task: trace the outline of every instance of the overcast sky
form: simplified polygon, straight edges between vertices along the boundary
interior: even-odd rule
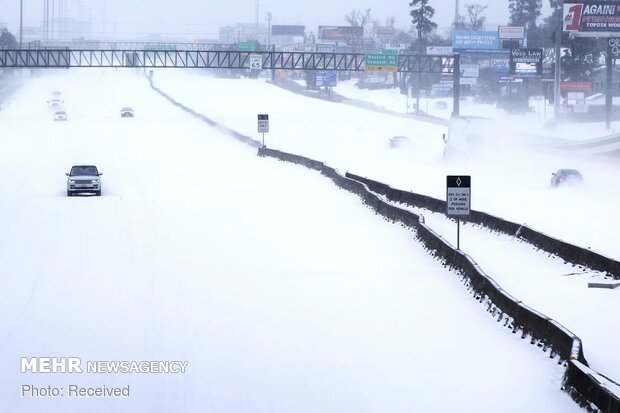
[[[201,39],[209,38],[217,39],[218,27],[238,23],[252,23],[256,21],[256,0],[177,0],[173,1],[151,0],[48,0],[58,5],[63,2],[66,15],[74,18],[91,16],[93,37],[97,37],[98,32],[104,31],[108,35],[116,31],[116,38],[129,38],[148,33],[168,33]],[[266,12],[271,12],[273,17],[272,24],[306,24],[306,31],[316,32],[317,25],[345,25],[344,16],[352,10],[370,8],[374,18],[381,21],[390,16],[396,17],[397,27],[407,28],[410,24],[408,0],[372,0],[365,3],[358,0],[299,0],[292,2],[288,0],[259,0],[259,15],[261,23],[265,21]],[[508,0],[460,0],[462,10],[466,3],[488,4],[487,23],[496,25],[508,23]],[[10,31],[17,33],[19,26],[19,0],[0,0],[0,23],[7,23]],[[431,4],[436,10],[435,22],[446,31],[454,16],[455,0],[431,0]],[[43,19],[43,0],[24,0],[24,26],[40,26]],[[546,9],[548,2],[544,1]],[[491,30],[497,29],[489,26]]]

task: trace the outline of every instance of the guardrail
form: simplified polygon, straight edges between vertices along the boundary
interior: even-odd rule
[[[362,181],[352,178],[351,174],[342,175],[337,171],[321,162],[308,158],[271,149],[260,147],[257,156],[270,157],[304,166],[318,171],[333,181],[336,185],[361,197],[365,204],[390,221],[398,222],[416,230],[417,237],[433,256],[441,260],[448,266],[458,271],[475,298],[486,305],[487,309],[498,322],[504,321],[504,325],[512,329],[513,333],[521,332],[521,339],[530,338],[530,343],[539,346],[545,351],[550,350],[550,357],[559,356],[560,360],[566,362],[567,368],[562,386],[581,406],[593,411],[591,404],[595,404],[603,412],[620,413],[620,397],[605,386],[604,382],[598,378],[599,373],[589,369],[583,352],[581,339],[557,322],[525,305],[504,290],[476,264],[472,258],[461,251],[457,250],[425,224],[423,217],[388,203],[379,198],[369,186]],[[416,198],[436,207],[441,203],[434,198],[413,194]]]
[[[526,225],[512,222],[484,212],[472,210],[470,216],[461,218],[461,220],[479,224],[500,232],[518,237],[524,240],[540,249],[555,255],[571,263],[588,267],[600,271],[606,272],[620,280],[620,262],[589,249],[579,247],[532,229]],[[445,214],[446,210],[446,202],[432,197],[396,189],[386,184],[353,174],[347,172],[346,176],[366,184],[371,190],[384,196],[392,202],[397,202]]]
[[[605,413],[620,413],[620,391],[615,392],[608,388],[605,380],[617,386],[615,382],[589,368],[584,355],[581,339],[559,323],[525,305],[505,291],[492,278],[485,274],[472,258],[461,251],[457,250],[425,224],[423,217],[385,202],[372,192],[382,193],[377,188],[389,189],[387,185],[351,174],[342,175],[336,170],[318,161],[305,157],[267,148],[254,139],[223,127],[205,116],[181,104],[155,86],[150,78],[149,80],[152,88],[181,109],[215,127],[223,129],[240,141],[254,147],[258,147],[258,156],[269,157],[301,165],[319,172],[330,179],[339,187],[360,196],[364,203],[388,220],[399,222],[408,227],[416,230],[417,237],[431,254],[458,272],[476,300],[485,304],[488,312],[506,327],[511,328],[513,333],[521,332],[521,339],[530,338],[530,343],[538,346],[544,351],[550,350],[550,357],[558,356],[567,366],[562,386],[580,406],[590,411],[596,411],[593,406]],[[405,199],[416,199],[419,205],[438,212],[444,212],[445,208],[441,200],[422,195],[399,191],[395,193]],[[494,229],[509,233],[513,230],[517,233],[521,227],[515,229],[515,224],[481,212],[476,212],[477,219],[488,216],[487,222],[492,224]],[[362,179],[372,184],[372,190]]]

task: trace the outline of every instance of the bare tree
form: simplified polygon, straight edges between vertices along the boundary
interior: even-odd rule
[[[467,26],[469,30],[479,30],[483,28],[486,21],[486,16],[483,15],[488,7],[488,5],[474,4],[466,4],[467,20]]]
[[[371,10],[372,9],[368,8],[363,11],[352,9],[351,13],[344,16],[345,20],[349,25],[353,27],[357,27],[361,28],[361,35],[356,35],[351,38],[351,42],[355,48],[363,43],[364,32],[368,24],[371,23]]]
[[[353,9],[350,14],[345,15],[345,21],[351,26],[356,27],[360,27],[365,28],[367,24],[371,21],[371,10],[372,9],[368,8],[363,11]]]

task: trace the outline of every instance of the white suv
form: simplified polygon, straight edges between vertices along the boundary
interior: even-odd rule
[[[103,173],[99,173],[96,166],[90,165],[77,165],[72,167],[69,173],[66,173],[67,177],[67,196],[72,196],[77,193],[93,193],[99,197],[101,194],[101,186],[100,177]]]

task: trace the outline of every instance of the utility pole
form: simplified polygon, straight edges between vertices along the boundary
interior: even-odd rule
[[[20,0],[20,33],[19,48],[22,49],[23,37],[23,0]]]
[[[455,0],[455,7],[454,24],[454,28],[456,29],[459,19],[459,0]]]
[[[256,40],[258,43],[259,39],[259,0],[256,0]]]
[[[54,22],[55,4],[55,0],[51,0],[51,38],[54,39]]]
[[[268,11],[267,16],[268,27],[267,42],[268,47],[271,43],[271,29],[272,13]]]
[[[557,2],[556,9],[556,31],[555,54],[555,61],[554,103],[554,118],[557,123],[559,117],[560,105],[561,67],[561,40],[563,28],[563,21],[562,17],[563,11],[563,0]]]

